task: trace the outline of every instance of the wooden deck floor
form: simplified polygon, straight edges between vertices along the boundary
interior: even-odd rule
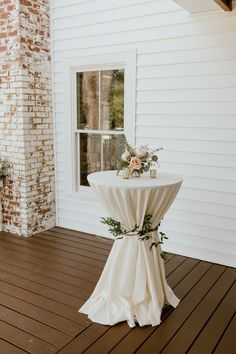
[[[10,236],[2,231],[0,235],[0,354],[48,354],[52,353],[69,354],[90,353],[94,354],[117,353],[129,353],[149,354],[153,353],[176,354],[188,353],[193,354],[232,354],[236,352],[236,318],[235,314],[236,304],[236,269],[171,254],[165,266],[168,283],[182,301],[176,309],[164,312],[162,324],[157,327],[148,327],[130,329],[125,322],[112,327],[92,323],[83,315],[76,312],[91,293],[98,279],[110,250],[113,241],[103,239],[73,231],[57,227],[27,239]]]

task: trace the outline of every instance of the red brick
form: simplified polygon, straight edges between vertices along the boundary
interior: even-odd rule
[[[17,35],[17,31],[16,30],[12,32],[9,32],[8,36],[11,37],[13,37]]]
[[[27,0],[20,0],[20,4],[26,6],[32,6],[32,2],[31,2]]]

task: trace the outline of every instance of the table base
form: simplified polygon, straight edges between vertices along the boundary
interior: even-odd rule
[[[149,325],[156,326],[160,324],[161,320],[161,313],[164,305],[169,304],[175,307],[179,304],[179,300],[168,285],[165,278],[164,263],[160,256],[160,247],[150,250],[150,244],[149,240],[143,241],[138,240],[137,237],[126,237],[115,241],[101,276],[91,296],[81,308],[78,312],[86,314],[94,322],[106,325],[113,325],[122,321],[127,321],[130,327],[134,327],[137,323],[141,326]]]

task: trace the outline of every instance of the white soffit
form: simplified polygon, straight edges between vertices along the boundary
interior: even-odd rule
[[[222,9],[214,0],[173,0],[173,1],[181,6],[191,13],[196,13],[205,12],[216,11]]]

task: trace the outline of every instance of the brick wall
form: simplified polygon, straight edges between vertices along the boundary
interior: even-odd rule
[[[3,200],[3,226],[4,230],[27,236],[55,225],[54,178],[52,109],[50,59],[50,33],[49,0],[0,0],[0,154],[10,162],[9,174],[4,183]]]
[[[3,228],[2,221],[2,203],[3,187],[3,181],[0,177],[0,230],[1,232]]]

